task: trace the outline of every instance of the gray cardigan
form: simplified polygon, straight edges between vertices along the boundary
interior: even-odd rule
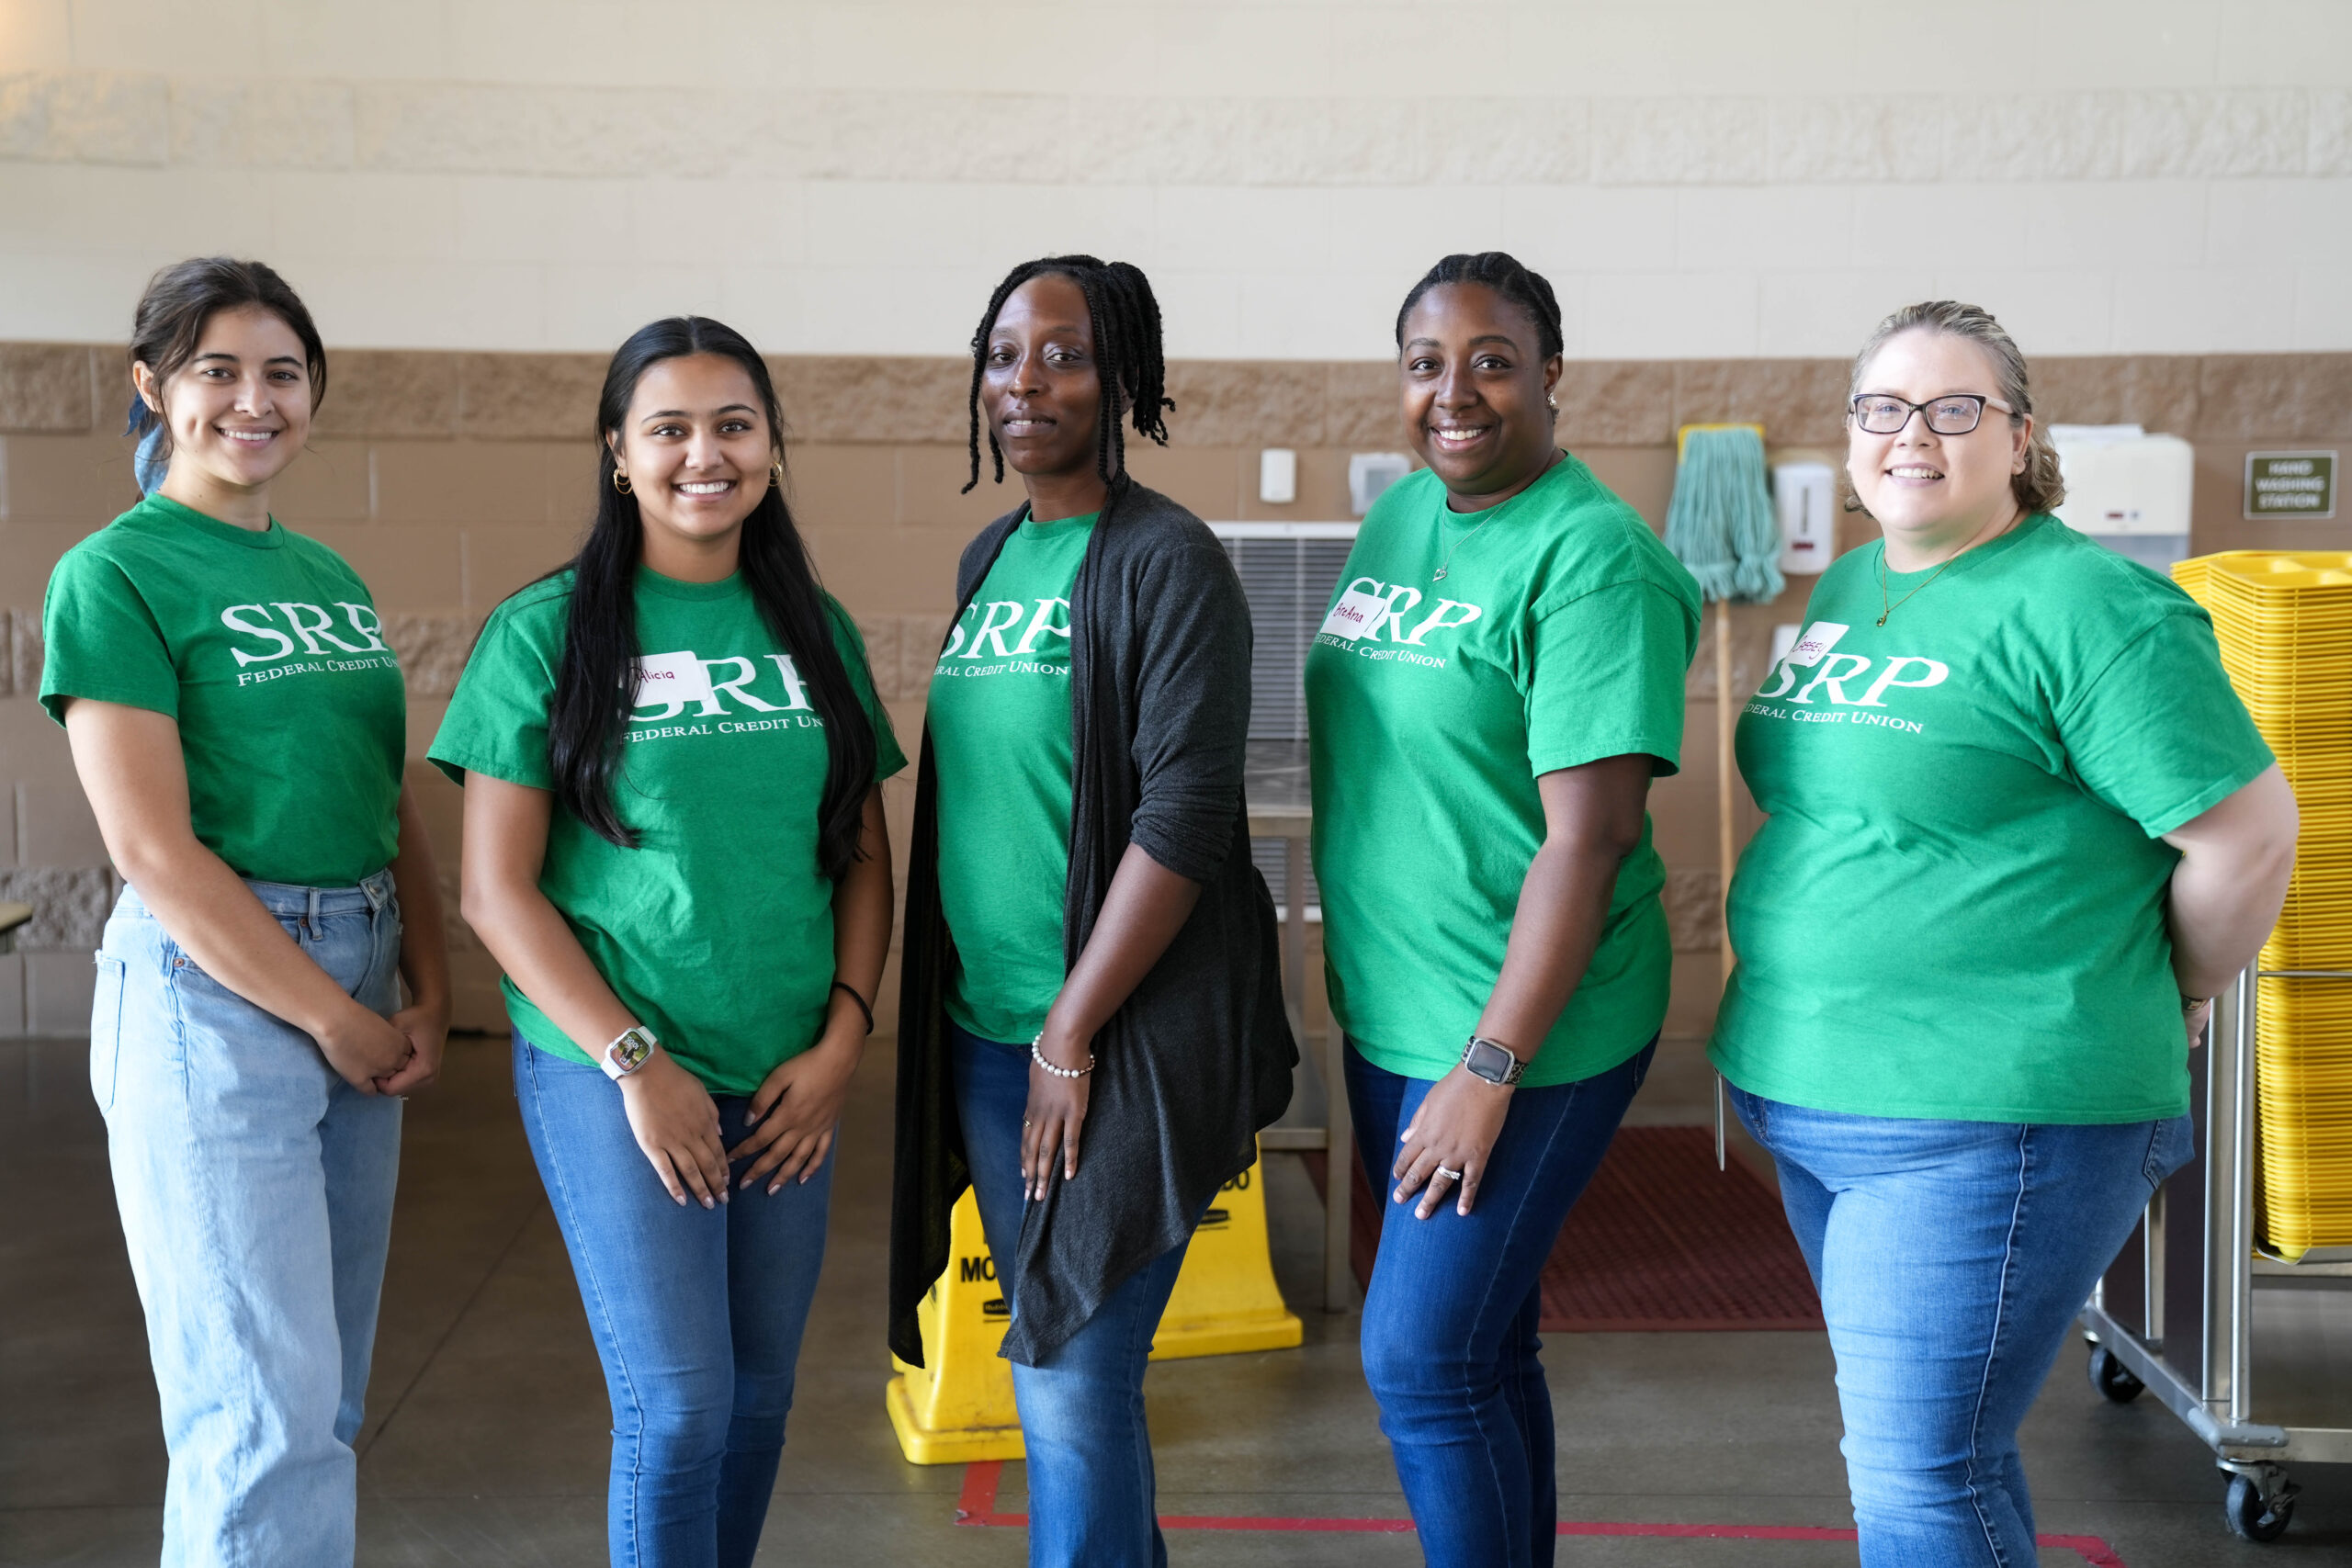
[[[1242,778],[1248,725],[1251,636],[1247,603],[1227,554],[1197,517],[1160,494],[1122,478],[1093,531],[1071,592],[1073,804],[1064,931],[1065,966],[1081,952],[1128,843],[1204,888],[1197,906],[1164,955],[1099,1035],[1079,1174],[1025,1208],[1005,1357],[1034,1366],[1052,1355],[1128,1276],[1186,1238],[1216,1190],[1252,1163],[1256,1133],[1286,1109],[1296,1053],[1281,998],[1275,910],[1250,856]],[[927,731],[921,750],[902,950],[889,1311],[890,1348],[908,1363],[923,1362],[915,1308],[948,1263],[950,1209],[969,1180],[949,1075],[943,1000],[956,961],[938,897],[936,771]],[[957,575],[959,619],[1026,506],[989,525],[964,552]]]

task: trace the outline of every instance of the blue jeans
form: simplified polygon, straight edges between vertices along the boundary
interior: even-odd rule
[[[163,1564],[350,1563],[355,1552],[356,1460],[351,1445],[360,1427],[397,1178],[401,1102],[353,1090],[327,1064],[311,1037],[234,994],[198,968],[130,889],[124,890],[103,932],[92,1021],[91,1087],[107,1124],[110,1162],[125,1240],[143,1307],[168,1455]],[[388,871],[349,889],[246,884],[309,957],[363,1004],[388,1016],[396,1010],[400,921]]]
[[[1864,1568],[1928,1563],[1943,1568],[2021,1568],[2036,1562],[2034,1521],[2015,1433],[2052,1368],[2069,1325],[2154,1191],[2193,1151],[2188,1117],[2103,1126],[1882,1118],[1820,1111],[1764,1099],[1730,1089],[1741,1122],[1775,1159],[1789,1222],[1819,1291],[1838,1370],[1846,1459]]]
[[[1344,1062],[1360,1155],[1382,1207],[1381,1238],[1361,1325],[1361,1359],[1428,1562],[1434,1568],[1510,1568],[1554,1562],[1556,1514],[1553,1413],[1540,1358],[1541,1273],[1570,1211],[1598,1166],[1652,1060],[1656,1040],[1626,1062],[1585,1080],[1515,1090],[1471,1214],[1460,1216],[1450,1201],[1425,1221],[1389,1199],[1398,1136],[1434,1084],[1381,1069],[1351,1044]]]
[[[538,1049],[517,1033],[513,1045],[514,1081],[526,1136],[570,1254],[608,1388],[614,1424],[608,1500],[608,1547],[615,1568],[748,1568],[756,1551],[780,1461],[797,1357],[824,1251],[832,1170],[831,1153],[805,1183],[790,1182],[771,1197],[763,1180],[713,1209],[676,1204],[634,1139],[617,1087],[598,1069]],[[714,1096],[728,1147],[743,1139],[747,1096]],[[749,1157],[729,1168],[739,1181]]]
[[[1156,1517],[1154,1473],[1142,1387],[1152,1340],[1181,1269],[1186,1248],[1180,1245],[1116,1286],[1092,1317],[1041,1367],[1013,1363],[1011,1369],[1024,1440],[1029,1496],[1029,1562],[1038,1568],[1164,1568],[1168,1555]],[[1028,1095],[1029,1047],[981,1040],[950,1022],[948,1027],[956,1100],[982,1226],[1008,1304],[1016,1301],[1018,1244],[1026,1201],[1020,1168],[1022,1122]]]

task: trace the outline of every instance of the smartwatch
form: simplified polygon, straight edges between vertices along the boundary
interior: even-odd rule
[[[1525,1071],[1525,1063],[1500,1043],[1474,1034],[1469,1038],[1460,1064],[1476,1077],[1498,1087],[1508,1087],[1515,1084]]]
[[[659,1043],[651,1032],[640,1025],[631,1025],[605,1047],[600,1064],[605,1076],[616,1082],[642,1067]]]

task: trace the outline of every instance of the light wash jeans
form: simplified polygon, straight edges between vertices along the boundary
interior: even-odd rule
[[[1179,1245],[1116,1285],[1091,1318],[1041,1367],[1012,1363],[1012,1373],[1024,1441],[1029,1496],[1029,1562],[1033,1568],[1165,1568],[1168,1554],[1156,1516],[1154,1471],[1142,1387],[1152,1342],[1188,1247]],[[949,1022],[953,1085],[982,1225],[1008,1304],[1016,1296],[1013,1272],[1025,1203],[1019,1155],[1029,1080],[1029,1046],[985,1041]]]
[[[393,1205],[401,1108],[398,1100],[359,1094],[329,1067],[311,1037],[231,992],[199,969],[128,888],[108,920],[99,953],[92,1025],[92,1089],[107,1123],[113,1179],[130,1262],[142,1302],[169,1459],[162,1562],[168,1568],[349,1564],[355,1552],[356,1461],[351,1445],[360,1427]],[[246,884],[310,958],[367,1007],[388,1016],[396,1010],[400,922],[389,870],[351,889],[315,889],[259,882]]]
[[[2191,1156],[2193,1134],[2188,1117],[2110,1125],[2030,1124],[1872,1117],[1807,1109],[1732,1089],[1740,1120],[1776,1160],[1787,1217],[1820,1293],[1837,1368],[1847,1462],[1863,1568],[2028,1568],[2037,1561],[2033,1514],[2015,1434],[2053,1364],[2068,1327],[2156,1187]]]
[[[1541,1274],[1572,1208],[1599,1167],[1655,1055],[1655,1039],[1627,1061],[1580,1081],[1515,1089],[1471,1214],[1461,1216],[1449,1200],[1425,1221],[1392,1199],[1398,1139],[1435,1083],[1386,1071],[1349,1044],[1343,1066],[1360,1156],[1380,1207],[1381,1235],[1360,1333],[1362,1362],[1430,1568],[1547,1568],[1555,1560],[1557,1516],[1554,1409],[1540,1357]]]
[[[805,1184],[794,1180],[771,1197],[765,1179],[712,1209],[675,1202],[635,1142],[618,1088],[598,1069],[537,1048],[517,1033],[513,1045],[514,1081],[526,1135],[571,1259],[607,1385],[614,1422],[607,1511],[610,1560],[616,1568],[748,1568],[756,1551],[779,1468],[798,1355],[824,1252],[833,1163],[831,1151]],[[748,1096],[714,1096],[728,1148],[743,1139]],[[753,1163],[750,1156],[730,1167],[730,1188]]]

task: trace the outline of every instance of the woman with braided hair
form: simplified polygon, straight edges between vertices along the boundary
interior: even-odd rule
[[[996,481],[1013,468],[1028,500],[982,531],[962,556],[956,621],[938,659],[922,749],[904,932],[891,1280],[891,1348],[921,1365],[916,1306],[947,1264],[950,1210],[968,1180],[1012,1318],[1004,1341],[1026,1439],[1032,1564],[1164,1564],[1141,1392],[1147,1356],[1194,1226],[1217,1190],[1253,1162],[1255,1134],[1285,1109],[1296,1055],[1280,997],[1273,906],[1250,859],[1242,781],[1251,647],[1247,604],[1227,555],[1197,517],[1126,474],[1123,424],[1164,443],[1164,378],[1158,303],[1138,268],[1072,254],[1023,263],[997,288],[972,341],[971,485],[979,481],[982,415]]]

